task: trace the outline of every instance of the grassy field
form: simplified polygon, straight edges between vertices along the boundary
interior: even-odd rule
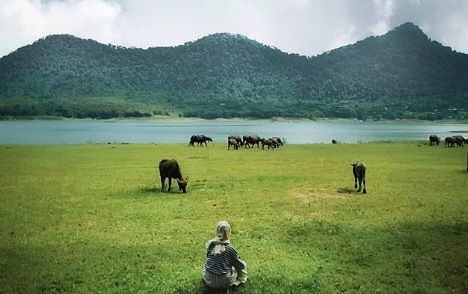
[[[201,276],[205,256],[204,243],[214,236],[214,225],[220,220],[230,221],[233,231],[232,241],[248,264],[249,280],[237,293],[392,292],[468,293],[468,175],[466,171],[467,148],[419,147],[417,142],[383,143],[341,144],[290,145],[278,150],[247,150],[227,151],[225,144],[218,143],[207,148],[189,148],[184,144],[157,144],[46,146],[0,146],[0,293],[71,292],[111,292],[198,293],[203,291]],[[156,164],[163,158],[177,158],[185,175],[190,177],[187,195],[175,191],[161,193]],[[354,182],[350,164],[356,160],[364,160],[368,166],[367,195],[353,192]]]

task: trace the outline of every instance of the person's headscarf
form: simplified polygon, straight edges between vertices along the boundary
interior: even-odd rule
[[[221,221],[217,223],[216,228],[216,237],[213,239],[207,242],[206,247],[208,249],[212,243],[213,244],[215,245],[212,251],[212,254],[216,255],[221,253],[225,251],[225,246],[229,244],[230,244],[229,237],[230,239],[230,226],[228,222],[224,221]]]

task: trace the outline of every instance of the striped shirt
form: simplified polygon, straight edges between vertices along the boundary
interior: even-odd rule
[[[211,244],[207,250],[207,259],[205,263],[205,269],[210,272],[216,274],[226,274],[231,272],[233,267],[239,272],[245,269],[245,263],[240,259],[238,254],[235,248],[230,244],[225,245],[225,251],[219,254],[215,255],[212,252],[215,245]]]

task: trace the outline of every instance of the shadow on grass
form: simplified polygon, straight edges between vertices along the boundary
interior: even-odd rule
[[[138,187],[138,192],[143,193],[163,193],[160,187],[148,186],[144,186],[146,187]]]
[[[425,221],[417,222],[405,222],[386,228],[368,228],[362,229],[331,220],[306,219],[308,220],[291,222],[285,228],[283,236],[279,241],[287,244],[293,249],[299,252],[305,248],[312,248],[316,250],[315,256],[320,259],[329,260],[331,256],[333,261],[328,265],[330,270],[347,267],[357,271],[368,272],[370,282],[360,285],[352,279],[334,289],[334,292],[342,292],[358,286],[371,290],[378,288],[398,290],[401,285],[409,292],[417,292],[431,284],[433,293],[443,289],[467,294],[468,286],[468,271],[466,249],[466,245],[468,241],[468,222],[462,221],[447,223],[429,222]],[[372,271],[379,272],[384,278],[380,280]],[[400,286],[393,283],[395,279],[399,279]],[[359,277],[355,276],[357,282]]]
[[[138,194],[143,195],[166,195],[181,194],[185,194],[180,191],[179,190],[178,186],[177,185],[171,187],[171,191],[166,191],[168,190],[161,191],[161,188],[156,186],[139,186],[136,191]]]
[[[233,286],[228,289],[219,289],[209,288],[203,281],[201,277],[199,282],[188,283],[185,285],[181,285],[173,291],[176,293],[188,293],[211,294],[240,294],[245,293],[246,289],[248,289],[248,285],[244,285],[242,284],[238,286]]]
[[[355,192],[355,190],[351,188],[347,187],[343,188],[337,188],[336,192],[342,194],[354,194]]]

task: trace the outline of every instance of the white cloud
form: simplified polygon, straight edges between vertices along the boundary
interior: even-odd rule
[[[460,0],[297,0],[106,0],[0,0],[0,56],[4,55],[49,34],[72,34],[82,38],[91,38],[103,43],[146,48],[156,46],[175,46],[217,32],[239,33],[268,45],[274,46],[284,51],[306,55],[315,55],[337,47],[352,43],[371,35],[380,35],[405,21],[411,21],[419,25],[431,38],[462,52],[468,52],[468,1]]]
[[[458,35],[458,38],[454,38],[450,35],[442,35],[440,39],[438,40],[444,44],[451,44],[452,48],[458,51],[463,52],[468,52],[468,11],[458,11],[448,16],[447,21],[444,26],[445,30],[452,32],[454,35]]]
[[[374,0],[374,6],[376,15],[379,21],[373,26],[372,31],[373,35],[380,35],[384,34],[391,29],[390,24],[391,18],[394,14],[395,4],[393,0]]]
[[[115,23],[121,11],[119,5],[115,3],[100,0],[60,1],[52,1],[45,3],[38,0],[0,0],[0,56],[8,53],[21,46],[25,45],[49,34],[71,34],[86,38],[96,39],[102,42],[111,42],[115,40],[116,33],[114,30]]]
[[[332,41],[329,45],[328,50],[330,50],[354,43],[359,40],[356,37],[355,30],[356,32],[355,27],[352,26],[346,29],[342,29],[337,32],[336,35]]]

